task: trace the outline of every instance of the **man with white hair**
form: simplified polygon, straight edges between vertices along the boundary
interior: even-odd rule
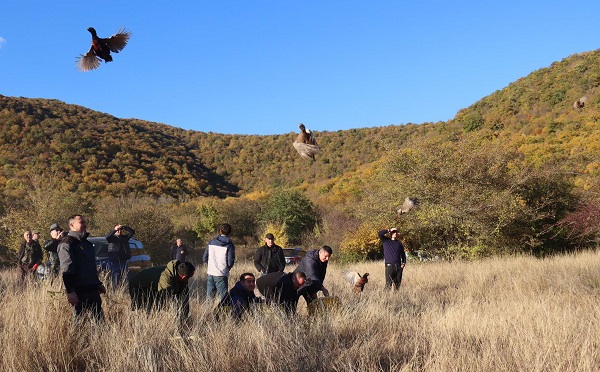
[[[395,290],[399,290],[401,283],[403,270],[406,263],[406,256],[403,245],[399,239],[398,231],[396,227],[388,229],[380,230],[378,233],[380,239],[382,240],[385,265],[386,288],[390,288],[393,286]]]

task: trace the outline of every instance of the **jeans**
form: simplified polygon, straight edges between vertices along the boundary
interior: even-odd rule
[[[398,263],[398,265],[390,264],[386,264],[385,266],[386,288],[390,288],[393,286],[395,290],[399,289],[401,284],[403,269]]]
[[[207,299],[214,300],[215,296],[215,292],[219,294],[219,299],[222,299],[228,292],[228,277],[224,276],[216,276],[208,275],[207,282]]]
[[[113,286],[117,286],[121,284],[121,280],[125,282],[125,285],[128,281],[127,279],[128,271],[128,262],[126,261],[120,262],[122,261],[109,261],[108,266],[111,273],[111,281]]]

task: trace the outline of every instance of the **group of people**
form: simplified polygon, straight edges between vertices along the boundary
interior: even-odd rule
[[[241,318],[253,303],[264,302],[278,304],[289,314],[295,314],[299,298],[303,296],[308,304],[316,298],[319,291],[329,297],[329,292],[324,285],[328,263],[332,254],[332,247],[326,246],[308,252],[293,272],[285,273],[285,259],[282,248],[275,244],[275,236],[269,232],[265,237],[265,244],[256,250],[254,257],[254,265],[259,274],[258,279],[253,273],[244,272],[229,291],[229,274],[235,262],[235,247],[230,237],[232,226],[226,223],[219,226],[219,235],[209,242],[203,256],[203,261],[207,266],[207,301],[214,301],[218,295],[217,315],[228,311],[234,318]],[[86,312],[98,319],[103,319],[101,294],[107,291],[99,279],[96,264],[96,254],[93,245],[88,241],[87,222],[84,216],[77,214],[69,217],[69,232],[64,232],[57,223],[50,225],[51,239],[44,244],[53,270],[60,268],[63,284],[75,318]],[[152,309],[170,302],[175,304],[180,321],[189,316],[189,279],[195,274],[195,267],[186,260],[188,249],[179,238],[172,248],[171,259],[166,265],[144,269],[128,280],[132,309]],[[107,235],[109,263],[112,283],[118,283],[127,278],[128,260],[132,257],[128,242],[136,232],[133,228],[117,224]],[[399,289],[406,258],[396,227],[378,232],[383,244],[385,267],[386,286]],[[32,271],[42,262],[43,255],[41,247],[35,238],[34,232],[28,230],[24,234],[24,239],[19,254],[19,267],[23,276]],[[255,294],[256,287],[265,299],[258,298]]]

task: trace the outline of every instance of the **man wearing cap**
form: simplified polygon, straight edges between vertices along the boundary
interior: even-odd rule
[[[263,275],[275,272],[283,272],[285,267],[285,259],[282,248],[274,243],[275,238],[271,232],[265,235],[265,244],[256,250],[254,257],[254,264],[257,270]]]
[[[60,263],[58,257],[58,245],[61,239],[65,237],[67,233],[64,233],[62,228],[57,224],[59,223],[55,223],[50,226],[50,233],[51,239],[46,241],[44,245],[44,248],[48,254],[50,265],[51,271],[54,275],[58,275],[60,268]]]
[[[378,231],[378,234],[383,243],[383,248],[385,265],[386,287],[391,288],[393,284],[395,290],[399,290],[401,283],[403,270],[406,263],[406,255],[402,244],[399,239],[397,228],[391,228]]]

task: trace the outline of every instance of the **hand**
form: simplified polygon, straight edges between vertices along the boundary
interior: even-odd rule
[[[183,250],[179,253],[183,254],[181,255],[185,254]]]
[[[115,230],[117,231],[121,229],[122,227],[122,225],[116,225],[114,229]]]
[[[399,266],[402,268],[406,267],[405,266],[405,263],[403,263]]]
[[[104,294],[106,293],[106,289],[103,284],[100,284],[99,288],[98,289],[98,290],[100,294]]]
[[[322,287],[322,291],[324,296],[326,297],[330,296],[329,291],[324,287]]]
[[[79,300],[77,295],[75,292],[71,292],[67,294],[67,296],[68,302],[73,306],[77,306],[79,302]]]

